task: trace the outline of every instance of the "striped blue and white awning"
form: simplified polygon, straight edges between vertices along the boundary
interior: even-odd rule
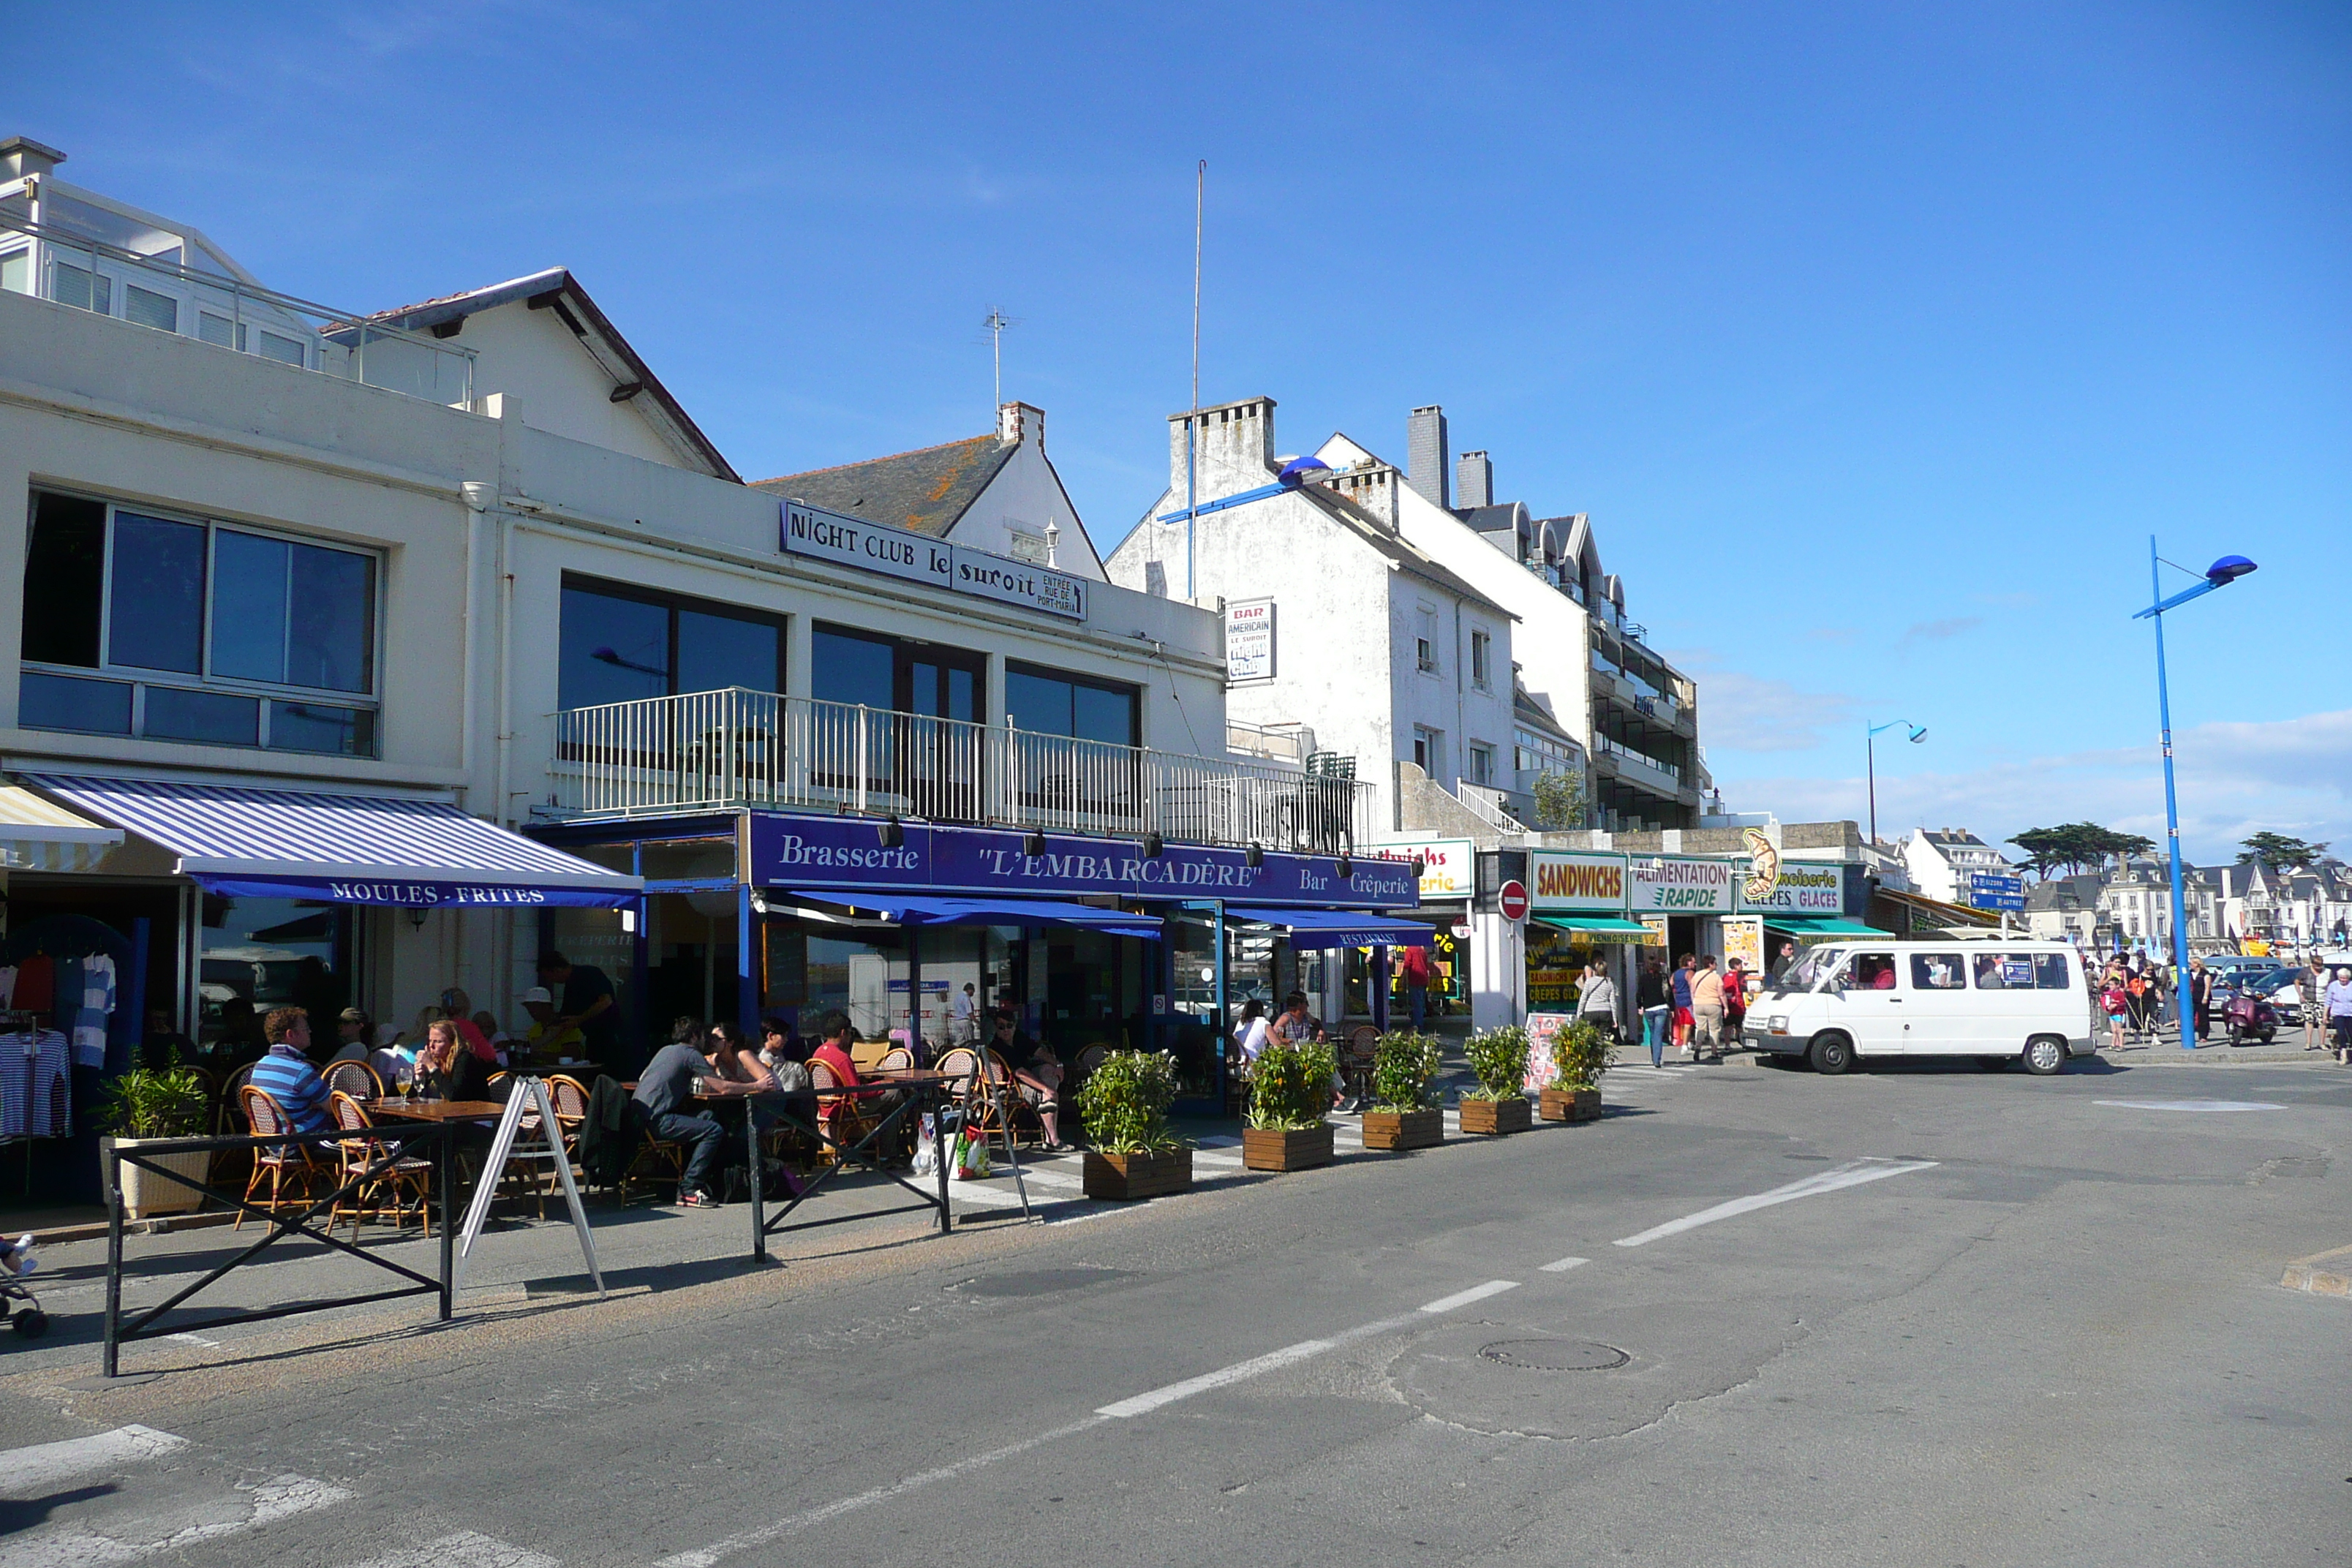
[[[627,906],[635,900],[643,883],[528,839],[441,802],[192,783],[30,773],[24,781],[82,812],[156,842],[178,857],[178,870],[218,894],[396,906]]]

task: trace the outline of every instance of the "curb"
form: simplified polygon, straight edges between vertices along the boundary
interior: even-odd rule
[[[2283,1287],[2312,1293],[2352,1298],[2352,1247],[2344,1247],[2293,1261],[2288,1266],[2281,1281]],[[2320,1265],[2333,1265],[2325,1269]]]
[[[125,1235],[161,1235],[181,1230],[209,1228],[233,1224],[237,1216],[236,1211],[222,1211],[215,1213],[198,1213],[125,1222]],[[57,1246],[73,1242],[106,1238],[110,1226],[102,1221],[40,1229],[30,1232],[37,1247]]]

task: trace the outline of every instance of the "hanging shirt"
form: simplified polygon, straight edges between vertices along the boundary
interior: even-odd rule
[[[17,966],[13,991],[12,1005],[15,1009],[37,1012],[48,1012],[54,1005],[54,963],[46,954],[37,953],[26,959]]]
[[[44,1029],[35,1037],[35,1050],[29,1065],[32,1077],[29,1113],[25,1131],[35,1138],[64,1137],[71,1132],[70,1095],[70,1058],[67,1036],[56,1029]]]
[[[0,1035],[0,1138],[22,1137],[27,1131],[33,1054],[37,1047],[36,1037],[28,1033]]]
[[[75,1065],[104,1069],[108,1045],[108,1019],[116,1009],[116,983],[114,961],[106,954],[96,954],[81,961],[79,1005],[72,1020],[71,1040]],[[60,1022],[65,1009],[60,1005]]]

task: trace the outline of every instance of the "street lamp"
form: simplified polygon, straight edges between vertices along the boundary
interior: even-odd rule
[[[2167,599],[2161,595],[2160,563],[2154,535],[2150,540],[2152,593],[2158,601],[2134,616],[2154,620],[2158,682],[2162,757],[2166,794],[2173,944],[2177,987],[2176,1006],[2183,1050],[2195,1050],[2190,997],[2190,982],[2185,923],[2183,882],[2162,619],[2163,613],[2221,587],[2256,570],[2256,563],[2241,555],[2226,555],[2215,561],[2197,584]]]
[[[1874,847],[1876,843],[1874,778],[1874,739],[1877,734],[1899,727],[1907,729],[1906,742],[1916,744],[1923,742],[1927,732],[1926,729],[1906,720],[1900,720],[1873,726],[1866,724],[1866,763],[1869,784],[1869,824],[1870,842]]]

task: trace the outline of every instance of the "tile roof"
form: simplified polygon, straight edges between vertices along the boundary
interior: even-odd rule
[[[827,468],[756,481],[751,487],[877,522],[944,538],[1009,460],[1020,444],[990,435]]]

